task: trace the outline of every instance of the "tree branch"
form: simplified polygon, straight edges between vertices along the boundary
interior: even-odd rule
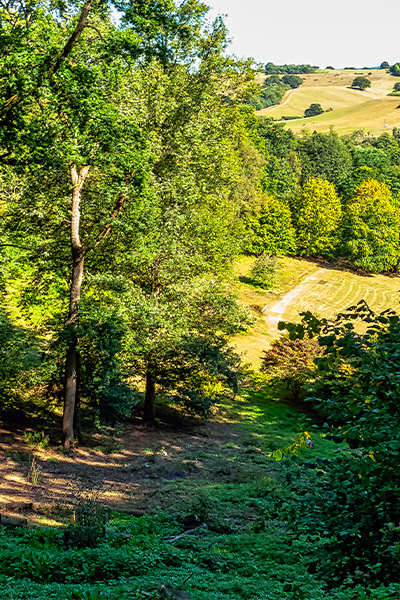
[[[124,194],[121,193],[115,206],[114,212],[111,214],[110,218],[114,219],[119,215],[123,208],[124,203],[126,198]],[[94,246],[95,249],[108,234],[110,231],[112,227],[112,223],[109,223],[99,235],[97,236],[97,240]]]
[[[83,6],[76,26],[72,34],[68,40],[60,54],[56,58],[54,63],[48,67],[41,81],[39,81],[37,87],[41,84],[43,80],[49,80],[59,69],[63,61],[71,52],[78,42],[83,30],[86,26],[88,17],[91,9],[93,0],[86,0]],[[0,110],[3,114],[8,112],[22,101],[23,97],[21,92],[18,92],[6,100],[5,100],[0,108]]]
[[[96,32],[101,39],[103,42],[104,40],[104,39],[100,32],[99,31],[95,26],[91,25],[87,25],[89,24],[85,25],[85,28],[90,28],[96,31]]]

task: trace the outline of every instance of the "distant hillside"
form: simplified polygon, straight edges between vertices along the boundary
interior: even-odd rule
[[[297,132],[301,131],[304,127],[323,132],[328,131],[332,124],[338,133],[348,133],[355,130],[363,129],[377,135],[388,129],[395,127],[400,127],[400,97],[391,97],[387,95],[393,90],[394,84],[400,79],[381,69],[371,71],[365,70],[342,70],[319,72],[303,75],[304,82],[300,88],[287,91],[280,105],[274,106],[258,111],[257,114],[280,119],[284,116],[300,118],[288,121],[286,126]],[[358,75],[362,75],[371,81],[371,87],[364,91],[350,88],[353,81]],[[319,103],[325,112],[321,115],[308,118],[304,118],[304,110],[313,103]],[[259,83],[264,80],[266,76],[259,76]]]

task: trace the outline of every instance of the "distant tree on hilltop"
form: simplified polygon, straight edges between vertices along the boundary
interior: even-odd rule
[[[389,69],[390,67],[389,63],[387,61],[383,61],[380,66],[381,69]]]
[[[352,87],[356,87],[363,91],[368,88],[371,87],[371,83],[369,79],[360,75],[353,80],[351,88]]]
[[[400,77],[400,63],[396,63],[390,67],[390,72],[393,76]]]

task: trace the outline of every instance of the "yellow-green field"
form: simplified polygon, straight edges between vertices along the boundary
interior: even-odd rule
[[[400,298],[400,278],[381,275],[364,276],[329,265],[321,265],[309,261],[287,257],[282,258],[276,290],[272,292],[266,292],[252,285],[247,275],[254,259],[247,257],[238,262],[237,271],[239,278],[239,291],[242,302],[251,307],[257,320],[254,327],[247,333],[235,337],[234,343],[240,353],[244,353],[244,359],[259,367],[261,354],[280,333],[277,328],[277,324],[280,320],[287,321],[298,321],[300,312],[310,310],[320,317],[332,318],[338,313],[364,299],[373,310],[378,313],[388,308],[398,310]]]
[[[288,91],[285,95],[281,104],[261,110],[256,114],[279,119],[283,116],[298,116],[299,120],[287,121],[287,127],[298,133],[304,128],[324,132],[328,131],[332,125],[339,134],[349,133],[355,130],[363,129],[373,134],[377,135],[394,127],[400,127],[400,97],[387,97],[398,79],[392,76],[384,70],[365,71],[355,70],[342,70],[309,74],[302,76],[305,80],[300,88]],[[356,75],[363,75],[371,81],[371,88],[364,91],[349,89]],[[314,103],[319,103],[324,110],[329,111],[315,117],[304,118],[304,110]]]

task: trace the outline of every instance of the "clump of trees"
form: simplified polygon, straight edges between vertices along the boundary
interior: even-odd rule
[[[265,164],[261,182],[266,199],[257,210],[247,216],[248,235],[245,250],[256,255],[265,252],[278,255],[295,254],[306,256],[321,255],[329,258],[342,257],[366,271],[373,272],[397,270],[400,258],[398,210],[400,187],[400,135],[395,127],[391,135],[386,132],[376,138],[367,135],[360,131],[341,138],[332,130],[326,134],[304,132],[298,137],[282,125],[260,117],[258,124],[258,132],[264,142]]]
[[[257,110],[275,105],[280,104],[284,95],[287,90],[298,88],[303,83],[303,79],[295,75],[286,75],[281,78],[276,74],[266,78],[261,86],[258,84],[253,85],[252,90],[247,95],[245,99],[245,103],[253,107]]]
[[[244,148],[255,145],[255,120],[241,102],[253,77],[249,64],[225,58],[226,30],[221,18],[207,25],[205,6],[199,2],[125,6],[119,27],[113,24],[107,6],[96,7],[88,0],[75,16],[62,5],[47,11],[33,5],[33,17],[27,20],[23,7],[4,23],[8,41],[1,51],[0,155],[2,196],[1,273],[5,282],[18,278],[13,300],[40,351],[28,353],[47,368],[41,386],[52,380],[57,400],[63,403],[63,442],[66,448],[73,446],[79,408],[87,410],[101,420],[111,422],[128,415],[141,396],[139,379],[145,387],[144,418],[149,424],[154,420],[157,395],[162,395],[194,414],[206,415],[224,389],[236,390],[237,357],[227,342],[228,336],[246,327],[250,319],[225,284],[246,229],[240,215],[246,212],[246,201],[233,193],[247,176]],[[1,384],[2,391],[26,365],[21,340],[25,331],[10,324],[5,314],[3,347],[15,357]],[[10,300],[5,290],[4,305]]]
[[[268,74],[305,74],[312,73],[318,70],[320,68],[317,66],[312,66],[308,64],[295,65],[295,64],[276,65],[269,61],[265,66],[265,72],[268,76]]]
[[[305,109],[304,114],[305,117],[313,117],[323,113],[324,111],[319,103],[312,103],[309,108]]]

